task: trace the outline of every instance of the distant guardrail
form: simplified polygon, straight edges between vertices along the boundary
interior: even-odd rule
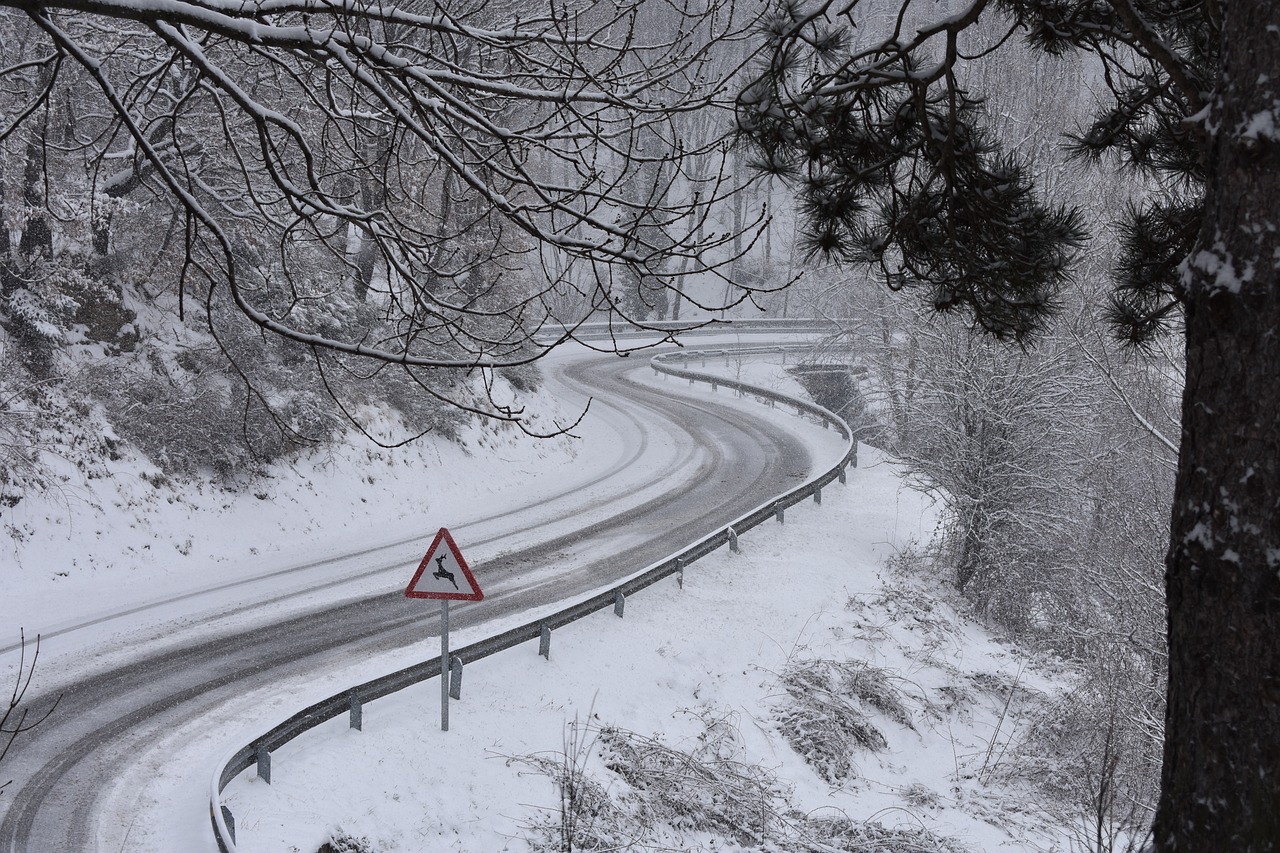
[[[835,481],[846,482],[846,468],[857,465],[857,443],[849,426],[841,417],[815,404],[743,382],[688,369],[689,362],[746,355],[795,351],[800,347],[770,346],[703,351],[680,351],[653,356],[649,362],[656,373],[708,384],[715,390],[722,387],[771,404],[793,407],[798,415],[814,417],[841,434],[849,445],[837,464],[803,484],[771,500],[693,543],[683,550],[602,591],[588,596],[554,613],[453,651],[450,656],[451,677],[461,678],[462,662],[469,664],[521,644],[539,640],[539,654],[547,655],[553,630],[612,606],[620,615],[627,597],[661,580],[683,573],[686,566],[726,545],[736,553],[739,535],[769,519],[782,519],[785,509],[812,497],[820,505],[822,488]],[[259,776],[270,782],[270,753],[308,730],[343,714],[349,714],[352,727],[361,728],[363,705],[441,674],[441,660],[436,657],[342,691],[300,711],[233,752],[213,773],[210,798],[210,818],[215,839],[222,853],[236,853],[234,816],[221,801],[221,793],[235,777],[256,763]]]
[[[605,320],[588,321],[572,326],[545,326],[534,335],[538,340],[546,343],[568,335],[577,340],[592,340],[633,337],[657,334],[762,333],[834,333],[850,322],[846,320],[819,318],[709,318],[704,320],[684,321],[647,321],[640,325]]]

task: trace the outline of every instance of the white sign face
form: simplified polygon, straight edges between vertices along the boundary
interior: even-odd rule
[[[441,528],[405,591],[405,596],[410,598],[446,600],[479,601],[483,599],[483,593],[446,528]]]

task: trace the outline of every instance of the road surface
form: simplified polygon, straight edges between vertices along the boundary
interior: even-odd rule
[[[198,732],[218,731],[218,722],[245,719],[245,696],[260,696],[300,676],[416,643],[434,631],[434,609],[404,598],[400,591],[412,566],[404,565],[401,542],[315,565],[287,569],[310,577],[308,594],[274,609],[252,599],[252,583],[245,581],[244,602],[210,613],[196,601],[212,594],[209,588],[193,594],[192,611],[201,614],[176,622],[163,643],[153,639],[105,659],[101,667],[67,685],[56,715],[17,743],[2,769],[14,781],[0,797],[0,850],[4,853],[94,853],[144,841],[143,848],[162,849],[167,831],[145,802],[120,791],[158,774],[189,776],[193,790],[205,791],[212,766],[171,767],[168,762],[190,760],[174,754]],[[592,416],[610,419],[622,447],[610,469],[582,475],[548,500],[450,527],[473,565],[483,564],[484,604],[452,609],[453,630],[506,617],[590,590],[641,569],[801,481],[814,466],[807,446],[777,422],[721,399],[678,395],[676,381],[666,389],[636,383],[626,373],[647,368],[640,359],[596,358],[566,360],[556,383],[593,398]],[[189,814],[191,835],[180,842],[184,851],[214,850],[204,813]],[[140,609],[113,616],[123,621],[145,619]],[[159,603],[169,612],[184,605],[181,597]],[[329,586],[314,581],[335,574]],[[253,614],[276,613],[265,621]]]

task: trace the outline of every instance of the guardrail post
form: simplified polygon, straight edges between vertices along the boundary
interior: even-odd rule
[[[226,806],[222,804],[221,811],[224,822],[226,826],[230,841],[234,844],[236,843],[235,821],[231,810]]]
[[[718,389],[718,385],[716,382],[712,382],[711,385],[711,390],[715,393]]]
[[[822,493],[821,488],[817,488],[814,493],[814,502],[820,506],[822,502]]]
[[[545,624],[541,626],[539,644],[539,655],[549,660],[549,653],[551,637],[551,630]]]
[[[449,674],[450,684],[449,693],[451,698],[460,701],[464,663],[460,657],[454,656],[450,658],[450,670]]]
[[[778,504],[775,508],[775,517],[778,523],[785,523],[785,508]]]
[[[685,563],[683,559],[676,559],[678,569],[677,574],[677,578],[678,588],[682,590],[684,585],[684,581]]]
[[[736,554],[740,553],[737,533],[731,526],[727,532],[730,551]]]
[[[614,594],[614,611],[615,615],[621,618],[624,614],[625,602],[625,595],[618,589]]]
[[[362,703],[359,694],[353,690],[349,695],[349,708],[350,714],[349,727],[362,732]]]
[[[842,485],[847,484],[847,479],[846,470],[845,466],[841,466],[838,470],[838,480]]]
[[[271,784],[271,766],[270,753],[265,745],[258,745],[255,750],[255,759],[258,777],[267,784]]]

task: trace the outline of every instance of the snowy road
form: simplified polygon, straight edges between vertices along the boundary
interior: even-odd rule
[[[0,852],[40,853],[127,849],[212,850],[201,802],[212,762],[237,737],[272,718],[274,704],[293,708],[305,701],[308,677],[419,643],[434,632],[434,611],[400,596],[411,554],[423,544],[416,539],[190,591],[155,603],[68,623],[59,630],[70,638],[114,622],[136,627],[137,642],[123,644],[67,683],[57,715],[17,745],[4,764],[14,781],[0,800]],[[627,372],[646,369],[640,361],[597,357],[560,361],[559,392],[593,397],[592,413],[617,445],[605,470],[581,471],[551,488],[512,481],[512,499],[487,516],[449,525],[474,566],[483,565],[486,599],[482,606],[455,609],[452,621],[458,631],[574,595],[632,573],[799,481],[811,468],[811,448],[776,421],[739,404],[678,396],[678,384],[660,390],[628,379]]]

